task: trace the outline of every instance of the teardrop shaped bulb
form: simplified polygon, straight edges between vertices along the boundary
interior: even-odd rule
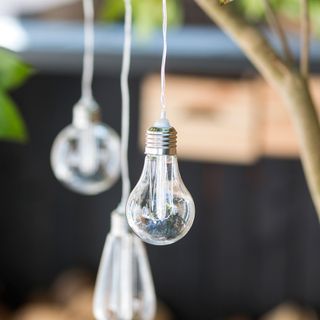
[[[119,214],[116,210],[112,215],[112,224],[111,231],[107,237],[100,264],[94,293],[93,306],[93,310],[96,320],[151,320],[155,317],[156,304],[156,300],[151,273],[146,253],[143,243],[135,235],[128,231],[127,221],[124,214]]]
[[[133,231],[144,241],[156,245],[165,245],[174,243],[186,235],[193,223],[195,212],[193,199],[184,184],[179,173],[177,160],[176,156],[159,155],[161,156],[146,155],[144,167],[141,178],[130,195],[127,205],[127,214],[128,222]]]
[[[99,108],[94,101],[85,102],[81,100],[74,108],[73,123],[62,130],[55,139],[51,152],[51,165],[54,173],[57,179],[70,189],[79,193],[90,195],[98,194],[112,187],[119,177],[120,171],[120,140],[118,134],[110,127],[100,122],[99,115]]]
[[[186,235],[193,223],[195,215],[195,207],[193,199],[184,184],[180,175],[178,165],[176,154],[176,132],[174,128],[170,127],[152,127],[147,132],[146,154],[144,166],[142,174],[137,184],[131,193],[127,202],[126,211],[129,225],[132,229],[143,241],[156,245],[166,245],[174,243]]]

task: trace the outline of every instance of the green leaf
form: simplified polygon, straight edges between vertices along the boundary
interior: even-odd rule
[[[124,1],[122,0],[108,0],[107,2],[106,0],[102,10],[101,17],[102,19],[110,22],[114,22],[119,20],[122,19],[124,12]]]
[[[239,0],[235,3],[237,3],[237,5],[240,9],[245,15],[245,16],[254,21],[263,19],[265,10],[264,11],[264,6],[262,1],[252,0]]]
[[[0,139],[19,142],[27,142],[27,132],[22,118],[13,101],[6,95],[4,91],[0,90]]]
[[[0,49],[0,89],[5,90],[11,89],[15,88],[23,83],[28,76],[33,73],[32,68],[23,63],[16,55],[3,49]]]
[[[269,0],[272,6],[280,15],[290,19],[299,23],[300,15],[300,5],[299,1],[295,0]],[[236,2],[237,6],[244,15],[251,20],[256,21],[260,21],[265,19],[265,10],[262,1],[252,0],[238,0],[234,2]],[[309,0],[311,20],[314,32],[318,37],[320,34],[320,21],[319,17],[320,11],[320,0]]]

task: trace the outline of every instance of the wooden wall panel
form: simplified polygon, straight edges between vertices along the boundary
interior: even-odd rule
[[[251,93],[251,82],[232,80],[214,80],[202,78],[190,77],[168,76],[167,81],[167,103],[169,119],[178,132],[178,150],[180,158],[192,160],[249,163],[255,161],[260,153],[261,138],[258,133],[256,119],[257,109]],[[140,132],[140,144],[144,146],[145,131],[159,116],[160,81],[158,76],[149,76],[145,81],[142,90]]]
[[[283,101],[267,83],[259,78],[248,80],[229,80],[218,78],[210,78],[168,75],[167,80],[167,98],[168,114],[172,124],[178,131],[178,150],[180,158],[189,160],[231,163],[242,163],[249,164],[264,156],[280,158],[297,158],[299,154],[299,147],[290,118]],[[142,88],[141,96],[140,131],[140,145],[144,146],[145,131],[159,116],[160,79],[156,74],[145,78]],[[312,81],[312,86],[315,99],[320,107],[320,80],[315,77]]]

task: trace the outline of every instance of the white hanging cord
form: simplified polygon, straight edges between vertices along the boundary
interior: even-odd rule
[[[124,0],[125,4],[125,11],[124,34],[124,42],[122,62],[121,81],[122,107],[122,117],[121,140],[121,163],[122,185],[122,196],[121,201],[119,207],[121,208],[120,213],[125,212],[125,207],[129,196],[130,190],[130,184],[128,164],[128,144],[129,140],[130,118],[130,104],[129,85],[128,83],[130,66],[131,54],[131,43],[132,21],[132,9],[131,0]]]
[[[163,18],[162,33],[163,31],[163,50],[161,68],[161,96],[160,100],[161,104],[161,117],[162,119],[166,119],[166,102],[165,91],[166,87],[165,72],[166,65],[167,51],[167,5],[166,0],[162,0]]]
[[[92,84],[94,64],[94,5],[93,0],[83,0],[84,24],[84,52],[83,61],[82,84],[82,99],[87,100],[92,100]]]

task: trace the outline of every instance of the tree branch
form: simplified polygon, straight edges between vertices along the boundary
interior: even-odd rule
[[[227,32],[240,47],[255,66],[269,81],[277,85],[290,71],[288,66],[283,59],[279,56],[259,30],[250,25],[245,19],[231,9],[230,6],[222,6],[215,0],[194,0],[208,15],[212,20],[220,26],[223,30]]]
[[[217,0],[194,0],[222,29],[228,33],[241,48],[258,70],[274,88],[284,100],[295,129],[298,138],[302,163],[309,188],[319,219],[320,219],[320,128],[316,110],[307,84],[304,78],[291,67],[291,69],[275,52],[275,51],[265,39],[263,35],[238,14],[232,11],[229,7],[221,6]]]
[[[300,71],[305,80],[307,80],[309,76],[309,70],[310,38],[310,22],[309,5],[309,1],[307,0],[300,0],[301,6],[301,23],[301,42],[300,55],[301,53],[300,62]]]
[[[270,0],[262,0],[264,4],[266,13],[266,17],[270,28],[274,30],[278,37],[283,50],[286,61],[290,64],[292,64],[294,60],[293,55],[290,49],[286,35],[280,22],[277,16],[270,3]]]

